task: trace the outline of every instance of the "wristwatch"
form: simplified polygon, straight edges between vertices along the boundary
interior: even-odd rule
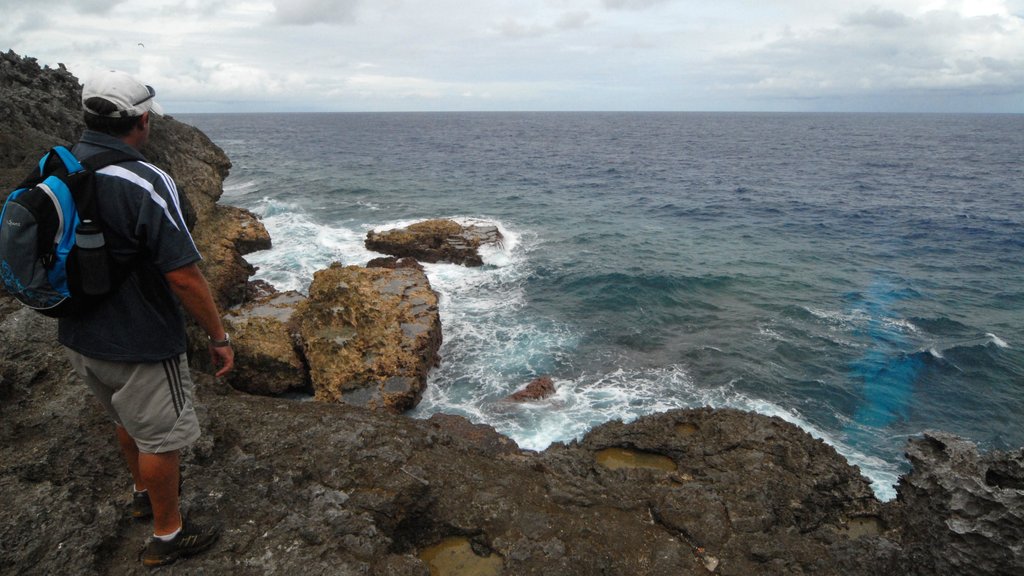
[[[224,339],[216,340],[211,337],[209,339],[209,344],[213,347],[218,348],[227,347],[231,346],[230,337],[225,331]]]

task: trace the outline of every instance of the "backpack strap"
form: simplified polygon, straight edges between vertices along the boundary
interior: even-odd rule
[[[85,220],[90,220],[102,226],[96,203],[96,195],[95,172],[107,166],[123,162],[140,160],[138,157],[119,150],[108,150],[80,161],[80,165],[83,169],[80,177],[76,172],[70,175],[88,179],[79,186],[71,187],[80,219]],[[79,163],[76,158],[74,163]]]

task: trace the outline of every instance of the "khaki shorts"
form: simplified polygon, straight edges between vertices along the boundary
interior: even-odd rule
[[[177,450],[193,443],[201,434],[193,403],[194,384],[191,379],[185,355],[155,363],[119,363],[90,358],[68,349],[68,356],[73,367],[106,409],[116,424],[123,426],[135,441],[140,451],[146,453],[161,453]]]

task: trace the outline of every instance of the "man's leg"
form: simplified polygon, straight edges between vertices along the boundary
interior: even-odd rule
[[[118,425],[116,428],[116,434],[123,455],[130,470],[134,483],[134,490],[139,491],[146,490],[146,486],[141,479],[139,468],[139,451],[134,439],[128,433],[126,429],[122,426]]]
[[[154,517],[154,535],[161,536],[170,534],[182,527],[182,519],[179,506],[179,474],[180,454],[178,450],[168,452],[158,453],[138,453],[138,467],[143,486],[148,490]]]

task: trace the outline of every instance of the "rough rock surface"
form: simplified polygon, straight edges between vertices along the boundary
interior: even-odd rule
[[[922,437],[911,440],[907,452],[914,470],[902,478],[897,488],[905,533],[904,545],[908,555],[920,559],[922,570],[935,574],[1024,574],[1024,449],[1008,453],[994,452],[980,456],[975,445],[949,434],[938,432],[927,432]],[[933,554],[934,549],[944,550],[942,554]]]
[[[296,318],[317,401],[337,401],[396,412],[408,410],[418,403],[426,384],[428,370],[439,363],[438,351],[441,343],[441,328],[436,295],[423,271],[415,268],[369,268],[336,265],[315,274],[309,290],[309,298],[299,304]]]
[[[598,427],[581,440],[537,453],[521,451],[493,430],[452,415],[415,420],[339,403],[298,402],[244,394],[197,371],[197,407],[205,435],[183,456],[185,505],[198,518],[218,517],[226,526],[221,540],[206,554],[154,572],[142,568],[137,555],[149,528],[128,518],[129,480],[105,415],[76,379],[55,341],[55,322],[0,299],[0,574],[290,574],[427,576],[426,551],[448,541],[465,562],[482,559],[505,575],[845,575],[1007,575],[1024,573],[1021,530],[1024,459],[1023,452],[980,454],[967,442],[936,432],[912,441],[908,451],[914,470],[900,481],[898,500],[881,505],[871,495],[866,480],[829,447],[779,419],[727,410],[678,411]],[[33,122],[48,147],[62,115],[20,107],[23,86],[56,93],[70,81],[64,71],[44,69],[9,54],[0,68],[0,102],[19,116],[0,115],[0,140]],[[0,177],[7,188],[20,178],[39,150],[10,153],[0,149]],[[311,313],[334,318],[339,337],[346,333],[344,300],[323,299]],[[342,268],[327,270],[324,291],[342,294],[370,280],[338,281]],[[237,283],[226,273],[216,285],[225,300]],[[224,166],[211,151],[195,152],[213,158],[212,175]],[[199,228],[218,219],[200,215]],[[199,213],[206,202],[192,197]]]
[[[543,399],[555,394],[557,390],[551,377],[547,376],[542,376],[533,380],[525,387],[509,396],[509,401],[520,402],[533,401]]]
[[[781,420],[730,411],[683,411],[598,428],[580,443],[557,445],[543,453],[521,452],[490,430],[451,416],[424,421],[376,413],[344,404],[292,401],[241,394],[199,373],[199,404],[204,436],[184,457],[185,503],[197,517],[222,517],[227,530],[212,551],[171,569],[210,574],[426,574],[419,552],[449,537],[467,538],[477,552],[500,559],[503,574],[650,574],[708,574],[707,563],[716,562],[720,574],[868,574],[898,551],[882,535],[852,535],[843,525],[879,511],[866,482],[831,449]],[[62,355],[43,345],[52,338],[53,322],[22,309],[0,321],[0,336],[12,344],[0,352],[3,379],[0,412],[0,504],[6,512],[0,526],[0,565],[5,573],[144,574],[136,556],[147,527],[127,518],[128,480],[105,416],[70,374]],[[671,462],[674,470],[602,465],[600,454],[610,448],[659,456]],[[12,339],[12,334],[33,334],[33,339]]]
[[[296,292],[270,294],[229,310],[225,316],[226,329],[232,335],[239,367],[225,378],[234,388],[251,393],[271,395],[311,388],[317,400],[349,403],[398,413],[414,407],[420,399],[430,369],[439,362],[441,326],[436,297],[421,266],[413,259],[390,259],[369,268],[335,266],[316,274],[308,298]]]
[[[226,381],[236,389],[254,394],[272,395],[309,388],[308,370],[302,350],[297,326],[293,319],[296,306],[306,299],[301,293],[290,291],[264,297],[242,306],[230,309],[224,316],[225,330],[231,335],[236,356],[240,360],[235,370],[225,377]]]
[[[406,228],[389,230],[380,232],[370,231],[365,242],[367,249],[401,258],[410,257],[427,263],[447,262],[469,266],[480,266],[484,263],[478,249],[484,245],[501,243],[502,237],[496,226],[463,225],[451,220],[430,220],[411,225]]]
[[[28,174],[43,153],[55,145],[69,145],[76,142],[84,126],[80,112],[80,87],[76,78],[62,66],[57,69],[41,68],[35,59],[21,57],[12,51],[0,54],[0,90],[4,96],[0,100],[0,122],[4,128],[0,133],[0,197],[5,197],[10,188]]]

